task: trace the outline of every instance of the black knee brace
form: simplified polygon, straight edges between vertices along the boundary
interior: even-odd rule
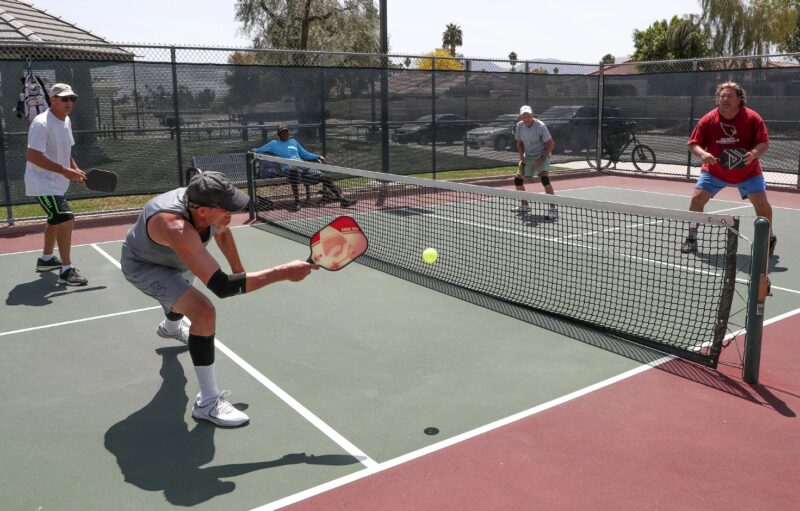
[[[515,176],[514,181],[514,185],[517,186],[523,186],[524,184],[524,179],[518,176]]]
[[[542,175],[540,178],[542,185],[546,186],[550,185],[550,183],[549,176]]]
[[[188,345],[191,358],[194,366],[208,366],[213,364],[215,360],[214,335],[208,336],[201,336],[190,334],[188,340]]]

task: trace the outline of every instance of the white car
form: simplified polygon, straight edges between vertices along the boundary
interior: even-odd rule
[[[483,147],[490,147],[499,151],[516,149],[515,137],[514,130],[519,119],[519,116],[515,114],[504,114],[491,121],[490,125],[472,129],[466,133],[466,140],[469,147],[476,149]]]

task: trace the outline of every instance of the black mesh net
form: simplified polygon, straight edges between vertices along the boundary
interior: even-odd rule
[[[727,326],[734,290],[738,218],[628,206],[398,176],[256,155],[250,196],[259,220],[307,238],[340,214],[354,217],[369,239],[368,260],[398,275],[422,279],[433,288],[442,283],[487,296],[503,302],[556,315],[715,367]],[[685,254],[680,251],[690,227],[701,223],[698,254]],[[421,258],[425,248],[436,248],[440,259],[429,265]],[[265,181],[264,168],[274,169]]]

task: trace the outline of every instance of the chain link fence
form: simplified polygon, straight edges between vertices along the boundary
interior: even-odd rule
[[[73,155],[82,169],[101,168],[119,173],[118,196],[155,194],[183,184],[184,170],[195,156],[245,152],[276,137],[278,125],[285,124],[308,150],[321,153],[337,165],[402,174],[425,173],[512,166],[517,162],[513,131],[520,105],[529,104],[550,129],[556,144],[553,162],[561,170],[585,171],[603,154],[597,144],[629,142],[631,135],[608,137],[617,123],[623,121],[637,140],[626,148],[615,146],[607,168],[623,172],[641,172],[631,163],[636,143],[652,147],[656,163],[649,173],[686,178],[698,174],[699,163],[687,152],[686,139],[697,120],[712,108],[716,83],[732,79],[742,84],[749,93],[749,104],[766,119],[773,143],[763,161],[770,185],[798,188],[800,105],[800,68],[791,56],[610,65],[364,54],[118,44],[104,45],[0,42],[0,200],[8,222],[13,222],[12,205],[33,203],[24,190],[28,120],[16,113],[22,78],[29,70],[43,79],[48,87],[57,81],[71,84],[80,97],[71,116],[76,142]],[[72,186],[70,198],[96,197],[96,192]]]

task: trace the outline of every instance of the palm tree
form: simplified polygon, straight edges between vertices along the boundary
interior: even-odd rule
[[[456,48],[463,45],[463,34],[461,28],[455,24],[451,23],[446,26],[446,30],[442,33],[442,41],[443,47],[449,51],[451,57],[455,57],[456,52]]]
[[[508,56],[511,66],[511,72],[515,72],[515,67],[518,61],[518,57],[516,53],[512,51]]]

